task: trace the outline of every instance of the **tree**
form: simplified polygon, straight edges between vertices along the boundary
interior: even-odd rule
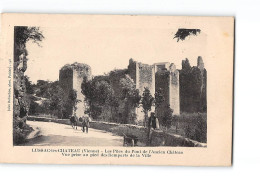
[[[108,81],[102,80],[98,80],[95,84],[95,94],[98,96],[95,99],[95,105],[99,107],[103,110],[103,108],[104,108],[108,107],[110,110],[112,118],[113,120],[113,110],[119,106],[118,100],[111,85],[110,85]]]
[[[41,32],[39,27],[35,27],[21,26],[16,26],[14,29],[14,34],[15,43],[19,44],[23,44],[24,45],[30,40],[32,40],[34,44],[35,43],[39,45],[40,45],[40,43],[44,38],[44,37]]]
[[[196,118],[195,127],[194,140],[201,142],[206,142],[207,140],[207,121],[204,115],[204,118],[201,113],[198,113],[198,116]]]
[[[146,87],[145,87],[142,95],[141,104],[143,109],[144,115],[145,113],[144,126],[146,126],[148,118],[148,112],[151,111],[151,108],[154,102],[154,98],[151,94],[149,89]]]
[[[67,113],[68,109],[69,111],[67,103],[69,103],[68,102],[66,98],[65,99],[66,95],[63,90],[60,86],[56,86],[58,87],[52,92],[52,95],[50,99],[50,109],[52,113],[53,114],[57,116],[63,118],[61,119],[69,117],[68,116],[68,111]]]
[[[43,112],[41,113],[48,114],[50,113],[50,101],[48,100],[43,100],[41,106],[43,108]]]
[[[85,78],[84,76],[83,81],[81,85],[81,91],[82,93],[85,97],[85,101],[87,105],[85,112],[91,117],[92,117],[91,110],[90,111],[93,100],[94,94],[94,88],[92,86],[91,81],[88,81],[86,76]]]
[[[199,29],[185,29],[181,28],[179,29],[178,30],[175,35],[174,38],[177,38],[177,42],[179,42],[179,40],[183,40],[181,41],[185,40],[186,37],[191,35],[195,35],[195,36],[202,31]]]
[[[34,86],[31,81],[30,81],[28,76],[24,76],[25,85],[26,89],[26,93],[29,94],[33,94],[34,92],[33,86]]]
[[[93,118],[97,118],[102,113],[102,109],[105,107],[111,107],[111,115],[112,113],[112,108],[117,107],[118,105],[118,101],[116,97],[113,89],[107,80],[100,80],[99,78],[93,79],[88,81],[87,78],[84,78],[81,86],[82,90],[82,94],[85,96],[86,108],[86,113]]]
[[[36,89],[36,96],[47,98],[50,98],[50,93],[48,89],[52,86],[50,85],[51,83],[49,81],[41,80],[37,80]]]
[[[100,80],[102,81],[97,81],[95,84],[96,102],[100,105],[107,105],[111,103],[109,102],[111,102],[113,98],[114,92],[110,84],[106,81]]]
[[[117,96],[114,94],[113,95],[113,96],[110,101],[110,105],[112,118],[111,120],[114,122],[119,122],[116,120],[119,120],[114,118],[117,117],[113,115],[116,114],[117,116],[119,104],[119,100]]]
[[[154,100],[155,106],[155,112],[165,100],[165,99],[162,93],[162,89],[160,87],[157,91],[156,89],[155,96],[155,102]]]
[[[93,80],[87,80],[87,77],[84,77],[81,86],[82,93],[85,97],[85,101],[87,105],[85,111],[90,117],[95,118],[101,113],[101,108],[95,105],[96,102],[98,98],[97,97],[98,95],[96,94],[95,83]]]
[[[73,89],[71,89],[68,96],[68,100],[67,103],[68,101],[68,106],[72,105],[73,107],[73,112],[75,113],[77,109],[77,103],[82,102],[78,99],[77,98],[77,91]]]
[[[128,123],[129,121],[131,122],[135,121],[136,116],[132,114],[130,114],[130,110],[135,108],[139,106],[141,98],[140,94],[139,96],[139,91],[136,87],[134,82],[129,75],[125,75],[125,78],[121,78],[120,81],[120,86],[122,87],[121,96],[123,101],[124,99],[125,103],[125,111],[124,115],[125,117],[123,123]]]
[[[26,49],[26,43],[30,40],[34,43],[35,43],[39,46],[40,46],[40,42],[44,39],[44,37],[41,32],[39,27],[18,26],[17,26],[15,27],[14,28],[14,62],[20,61],[19,60],[19,55],[20,57],[23,53],[25,57],[26,55],[27,57],[28,53]]]
[[[173,114],[172,116],[173,112],[173,111],[170,107],[170,105],[167,105],[162,119],[162,125],[166,127],[167,130],[170,126],[171,127],[173,120]]]

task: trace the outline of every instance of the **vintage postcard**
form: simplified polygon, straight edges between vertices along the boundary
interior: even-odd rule
[[[0,51],[1,73],[1,86],[0,151],[0,163],[75,164],[107,164],[130,165],[172,165],[195,166],[230,166],[232,159],[233,66],[234,54],[234,17],[151,16],[105,15],[36,14],[10,14],[1,14],[1,46]]]

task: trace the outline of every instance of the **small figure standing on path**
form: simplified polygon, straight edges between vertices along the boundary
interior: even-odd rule
[[[70,117],[70,121],[73,129],[75,129],[76,128],[77,130],[77,117],[73,115]]]

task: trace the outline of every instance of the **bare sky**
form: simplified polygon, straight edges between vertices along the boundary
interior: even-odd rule
[[[130,58],[143,63],[152,64],[158,62],[173,62],[180,70],[181,66],[181,61],[187,57],[190,61],[191,65],[196,65],[197,59],[198,56],[202,56],[203,60],[206,55],[207,37],[203,31],[197,36],[191,36],[186,38],[186,40],[177,42],[177,40],[172,38],[180,26],[172,27],[173,25],[169,27],[148,27],[144,28],[122,27],[104,27],[100,26],[82,27],[73,27],[69,26],[65,27],[40,27],[45,38],[41,43],[42,47],[30,42],[27,43],[28,57],[28,68],[25,74],[29,76],[31,81],[35,82],[40,79],[53,81],[58,80],[60,67],[66,64],[76,62],[88,64],[92,69],[92,75],[98,75],[103,74],[115,69],[127,68],[128,64]]]

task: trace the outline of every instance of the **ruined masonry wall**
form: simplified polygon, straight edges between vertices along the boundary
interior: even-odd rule
[[[76,111],[75,113],[77,117],[80,117],[84,115],[84,109],[85,111],[84,102],[84,96],[81,92],[81,85],[83,81],[83,77],[79,75],[78,71],[77,70],[73,70],[73,88],[77,93],[77,99],[81,102],[78,102],[76,107],[77,107]]]
[[[60,70],[59,79],[59,83],[61,87],[62,87],[66,94],[70,93],[69,92],[73,87],[73,70],[69,69],[65,70]]]
[[[81,68],[80,64],[76,63],[73,64],[66,67],[68,68],[63,68],[60,70],[59,81],[60,85],[67,95],[69,95],[70,90],[74,90],[73,89],[77,92],[77,99],[81,101],[76,104],[77,108],[76,113],[75,111],[77,117],[80,117],[84,115],[85,107],[84,100],[84,96],[81,92],[81,85],[85,76],[86,76],[89,81],[91,78],[91,68],[85,68],[83,67]],[[70,106],[68,111],[70,115],[74,114],[73,109],[73,105]]]
[[[68,95],[69,95],[70,90],[73,89],[73,70],[71,69],[63,69],[65,70],[60,70],[59,77],[59,83],[61,87],[67,96]],[[68,110],[67,108],[67,112],[72,115],[73,109],[72,105],[71,108],[70,106]]]
[[[133,69],[129,70],[129,74],[136,84],[136,89],[139,89],[140,95],[142,95],[145,87],[147,87],[150,91],[151,95],[153,95],[154,97],[155,91],[155,67],[147,64],[145,64],[134,62],[135,66],[135,70]],[[144,117],[144,112],[142,112],[142,107],[138,107],[140,108],[136,108],[137,121],[143,121]],[[151,112],[154,112],[154,108],[153,106]],[[131,67],[134,68],[134,66]],[[150,115],[149,113],[148,115]],[[131,66],[131,63],[130,64]]]
[[[169,87],[169,100],[170,108],[173,109],[173,114],[176,115],[180,115],[180,94],[179,96],[180,92],[179,87],[180,87],[179,84],[179,71],[177,70],[173,71],[175,72],[170,72]]]

